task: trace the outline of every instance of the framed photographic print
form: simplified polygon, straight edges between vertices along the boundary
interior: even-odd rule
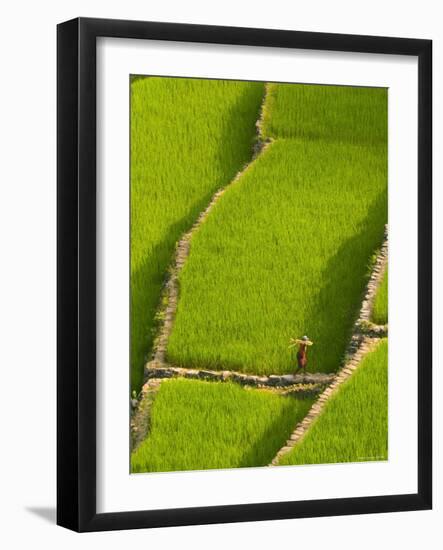
[[[58,25],[58,524],[79,531],[88,531],[430,509],[432,504],[432,467],[431,164],[432,44],[430,40],[80,18]]]

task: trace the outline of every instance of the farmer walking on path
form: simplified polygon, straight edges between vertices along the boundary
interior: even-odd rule
[[[299,348],[296,355],[297,361],[297,368],[294,374],[295,375],[301,370],[303,370],[303,374],[306,374],[307,358],[307,347],[313,345],[313,342],[306,336],[304,336],[300,339],[295,339],[291,338],[290,348],[299,345]]]

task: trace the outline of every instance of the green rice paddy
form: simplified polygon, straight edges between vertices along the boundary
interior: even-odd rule
[[[377,292],[374,302],[373,308],[372,321],[377,324],[383,325],[388,322],[388,268],[386,271]]]
[[[192,240],[190,255],[180,276],[180,298],[175,322],[167,352],[169,361],[181,366],[239,370],[257,373],[280,373],[294,371],[294,358],[288,347],[289,337],[308,334],[315,344],[310,350],[309,370],[329,372],[336,370],[340,363],[360,304],[367,277],[369,258],[382,242],[384,225],[387,219],[387,191],[386,90],[296,85],[272,85],[265,108],[264,135],[278,138],[258,158],[237,182],[226,191]],[[332,91],[332,97],[324,107],[326,92]],[[340,114],[345,120],[345,132]]]
[[[152,406],[150,434],[131,456],[131,472],[146,472],[215,469],[268,465],[278,450],[283,445],[295,426],[306,414],[312,404],[312,399],[297,399],[293,397],[284,397],[262,390],[247,390],[233,383],[218,383],[177,379],[163,382]]]
[[[281,459],[280,465],[294,465],[387,460],[388,456],[388,342],[384,339],[376,349],[365,357],[358,369],[348,381],[344,382],[336,394],[327,401],[324,410],[303,438],[290,453]]]
[[[320,139],[326,141],[371,145],[383,144],[386,148],[387,136],[387,90],[383,88],[372,88],[314,85],[269,84],[267,90],[267,99],[264,120],[265,134],[278,138],[312,140]]]
[[[139,390],[142,380],[144,363],[150,353],[155,327],[155,316],[167,270],[171,262],[177,240],[189,229],[214,192],[229,181],[250,157],[255,133],[255,124],[263,94],[263,84],[258,83],[165,78],[136,77],[131,81],[131,386]]]
[[[387,217],[387,89],[308,85],[268,84],[263,114],[262,137],[272,141],[221,197],[192,239],[190,254],[179,277],[179,299],[177,312],[167,350],[167,360],[179,366],[235,370],[257,374],[283,373],[295,370],[295,349],[288,349],[289,339],[307,334],[315,343],[309,350],[308,371],[331,372],[339,368],[361,302],[374,253],[381,245]],[[251,158],[256,124],[265,88],[263,83],[147,77],[138,77],[131,80],[131,386],[138,390],[142,384],[143,366],[151,353],[162,287],[179,238],[189,230],[216,190],[227,185]],[[247,390],[235,384],[177,379],[163,381],[151,407],[149,435],[131,455],[131,472],[157,472],[263,466],[269,463],[314,402],[312,398],[298,399],[263,390]],[[280,463],[303,464],[387,459],[387,341],[383,341],[325,406],[325,410],[299,444]],[[387,323],[387,273],[375,299],[373,322]]]

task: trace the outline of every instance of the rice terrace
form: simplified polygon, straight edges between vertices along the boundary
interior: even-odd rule
[[[381,88],[136,76],[130,78],[131,111],[131,313],[131,473],[137,473],[388,460],[388,148],[387,143],[388,90]]]

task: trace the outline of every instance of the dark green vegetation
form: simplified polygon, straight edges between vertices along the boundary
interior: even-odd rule
[[[133,388],[139,389],[142,381],[143,365],[152,345],[156,311],[167,268],[171,263],[176,243],[182,234],[189,229],[217,189],[227,184],[250,157],[255,133],[255,124],[263,94],[263,84],[257,83],[165,78],[150,78],[136,77],[131,84],[131,382]]]
[[[189,367],[227,368],[258,373],[279,373],[294,370],[294,357],[288,347],[289,337],[308,334],[315,344],[309,351],[309,370],[331,372],[339,366],[359,308],[367,278],[368,260],[382,242],[387,215],[387,91],[379,89],[293,85],[270,85],[265,107],[264,136],[276,138],[233,186],[228,189],[192,240],[190,255],[180,277],[180,299],[175,323],[168,347],[168,358],[172,363]]]
[[[374,323],[383,325],[388,323],[388,270],[386,270],[385,274],[379,287],[374,302],[372,319]]]
[[[388,456],[388,342],[384,339],[376,349],[365,357],[358,369],[347,382],[343,384],[336,394],[329,399],[323,412],[297,446],[280,461],[283,465],[352,462],[378,460],[386,460]]]
[[[171,471],[264,466],[270,462],[289,436],[295,426],[306,414],[312,404],[312,399],[297,399],[293,397],[284,397],[268,392],[257,390],[247,390],[233,383],[216,383],[178,379],[163,382],[153,404],[150,434],[132,455],[131,464],[133,472]]]

